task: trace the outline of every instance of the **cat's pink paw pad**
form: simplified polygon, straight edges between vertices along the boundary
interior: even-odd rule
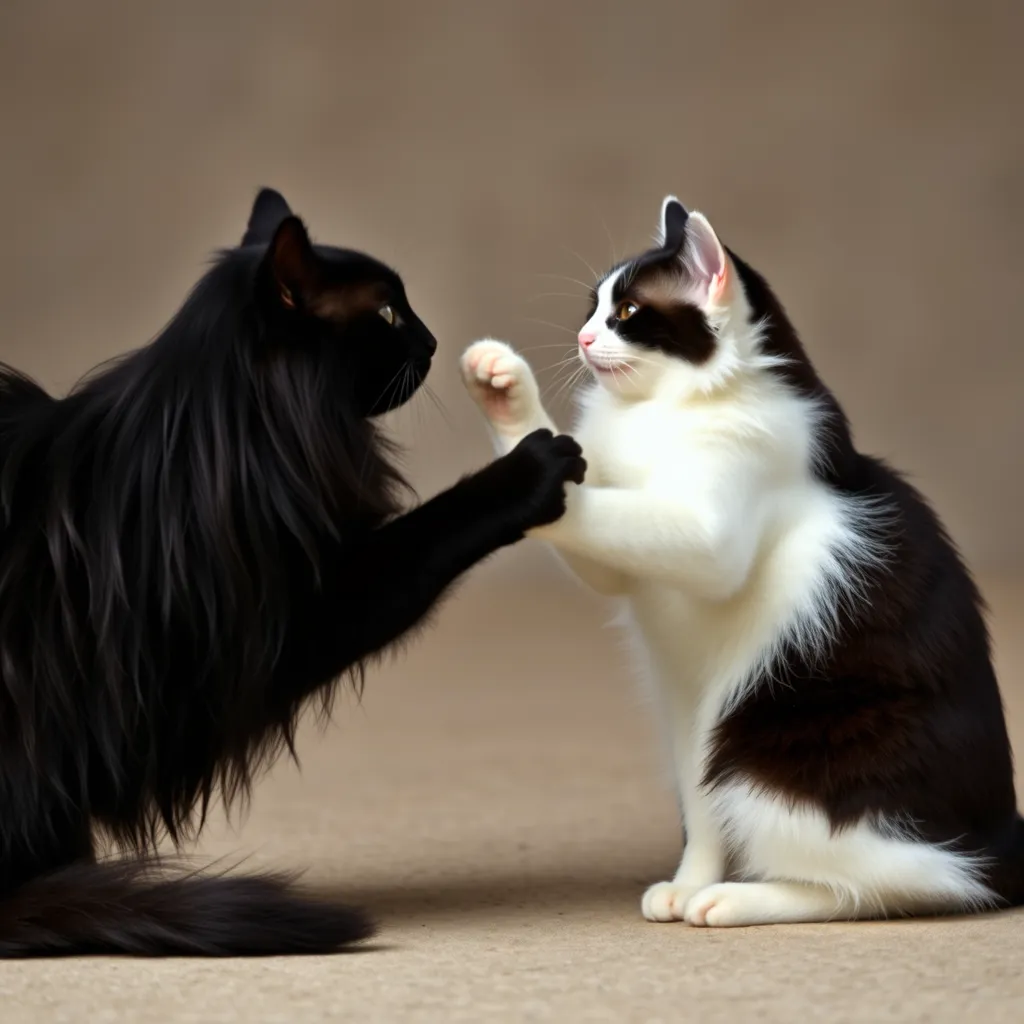
[[[693,886],[682,885],[671,881],[655,883],[647,889],[643,896],[641,909],[644,917],[649,921],[660,922],[682,921],[687,904],[696,891]]]

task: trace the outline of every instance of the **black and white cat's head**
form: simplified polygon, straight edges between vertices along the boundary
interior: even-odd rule
[[[590,313],[578,337],[580,357],[602,386],[636,398],[669,388],[682,396],[711,391],[745,363],[758,359],[757,332],[736,266],[706,217],[697,212],[689,213],[675,197],[669,195],[662,204],[658,245],[616,266],[603,277],[593,291]]]
[[[302,220],[295,216],[283,196],[271,189],[262,189],[255,200],[239,252],[255,254],[259,262],[255,279],[256,297],[265,321],[265,332],[286,358],[314,361],[321,372],[346,389],[359,413],[367,416],[381,414],[407,401],[426,377],[437,345],[433,336],[411,307],[400,276],[381,262],[361,252],[312,243]]]

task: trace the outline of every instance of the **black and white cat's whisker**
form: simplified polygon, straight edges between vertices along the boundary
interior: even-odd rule
[[[528,348],[524,349],[524,356],[534,352],[544,351],[552,349],[577,351],[577,345],[568,346],[565,341],[537,345],[532,343]]]
[[[600,276],[594,268],[581,254],[567,246],[563,245],[563,249],[581,262],[588,270],[591,274],[594,282],[598,281]]]
[[[578,364],[580,358],[577,346],[566,346],[564,343],[542,347],[548,349],[554,348],[562,351],[562,357],[554,362],[544,367],[544,371],[551,372],[566,366]]]
[[[546,292],[528,297],[526,301],[530,303],[538,301],[542,299],[556,297],[561,298],[570,299],[577,303],[586,297],[576,293],[552,292]]]
[[[571,387],[578,369],[562,367],[541,391],[541,400],[556,400],[567,390]]]
[[[573,349],[561,359],[554,363],[549,365],[544,368],[549,373],[567,366],[577,366],[581,364],[577,349]]]
[[[565,275],[545,273],[536,275],[539,277],[571,283],[579,286],[583,291],[580,298],[584,297],[592,292],[593,288],[593,284],[589,284],[580,280],[580,279]]]
[[[563,324],[560,324],[542,319],[530,317],[525,317],[521,319],[525,322],[531,323],[568,333],[574,337],[577,332]]]
[[[543,390],[542,397],[558,400],[565,394],[570,392],[587,371],[582,367],[564,371]]]
[[[551,376],[548,383],[542,392],[542,397],[550,397],[553,391],[556,395],[561,395],[563,388],[568,391],[578,378],[586,372],[586,368],[582,365],[577,356],[570,356],[546,369]]]
[[[570,394],[580,380],[586,377],[589,372],[587,367],[581,364],[555,391],[551,397],[553,401],[559,400],[565,395]]]
[[[586,369],[581,360],[577,349],[574,348],[566,352],[562,358],[544,368],[549,373],[554,373],[559,376],[568,368],[575,369]]]
[[[611,265],[615,266],[620,263],[620,259],[616,242],[606,220],[602,217],[602,224],[608,239],[611,251]]]

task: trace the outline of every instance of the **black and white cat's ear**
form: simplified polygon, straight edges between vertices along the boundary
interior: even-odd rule
[[[270,242],[266,258],[279,301],[287,308],[308,307],[319,294],[322,287],[322,279],[320,263],[301,218],[289,214],[278,225]]]
[[[269,188],[262,188],[254,200],[246,231],[241,242],[242,246],[261,244],[268,244],[283,221],[293,214],[287,202],[279,192]]]
[[[715,305],[724,303],[730,282],[730,263],[725,249],[707,218],[698,211],[689,215],[685,227],[685,246],[682,255],[691,287],[696,291],[698,301],[703,305]]]
[[[677,252],[681,250],[686,238],[686,227],[689,215],[682,203],[675,196],[669,195],[663,200],[658,235],[658,240],[660,247],[668,251]]]
[[[725,249],[707,218],[699,212],[690,213],[675,196],[670,195],[663,199],[659,232],[659,242],[663,251],[678,256],[686,267],[686,277],[697,301],[702,305],[714,305],[725,301],[730,278],[730,263]]]

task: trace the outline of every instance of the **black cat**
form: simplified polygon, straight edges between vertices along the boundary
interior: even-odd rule
[[[230,877],[171,871],[152,855],[164,831],[178,844],[197,833],[218,787],[227,803],[247,793],[254,773],[293,742],[298,713],[310,696],[329,704],[337,681],[347,675],[359,686],[364,663],[416,628],[454,580],[486,556],[564,513],[564,482],[582,480],[585,466],[575,441],[538,430],[508,455],[409,512],[401,513],[402,479],[372,418],[405,402],[425,379],[437,342],[409,305],[400,276],[367,255],[311,243],[303,225],[276,191],[260,192],[241,246],[223,253],[156,341],[100,371],[60,401],[9,367],[0,369],[0,956],[111,953],[208,956],[325,953],[371,934],[362,913],[296,889],[285,876]],[[99,828],[128,854],[122,861],[96,860],[92,830]]]

